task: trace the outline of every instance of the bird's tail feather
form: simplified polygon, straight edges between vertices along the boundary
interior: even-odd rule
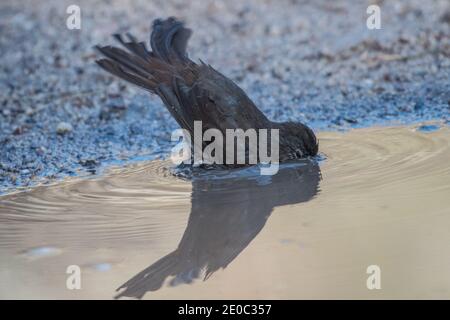
[[[188,60],[186,51],[188,39],[190,38],[192,31],[184,27],[183,23],[172,17],[165,20],[157,19],[153,22],[153,30],[150,38],[150,42],[153,53],[156,57],[169,63],[172,63],[177,60],[187,62]]]
[[[170,85],[174,70],[176,64],[185,64],[189,62],[186,52],[187,43],[191,34],[190,30],[184,27],[183,23],[173,18],[169,18],[165,20],[156,19],[153,23],[153,29],[150,41],[152,51],[148,50],[143,42],[139,42],[131,34],[127,34],[127,41],[120,35],[117,34],[113,37],[120,42],[127,50],[110,46],[95,46],[106,58],[101,59],[96,61],[98,65],[107,71],[129,82],[139,86],[154,93],[158,93],[158,87],[162,84]]]

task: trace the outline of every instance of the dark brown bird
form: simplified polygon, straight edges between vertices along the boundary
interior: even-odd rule
[[[143,42],[139,42],[131,35],[127,33],[127,41],[120,35],[113,35],[128,51],[112,46],[96,47],[106,58],[95,61],[105,70],[125,80],[141,87],[159,96],[173,117],[182,128],[188,130],[193,137],[194,121],[202,121],[204,131],[210,128],[218,129],[225,135],[225,129],[279,129],[279,162],[316,155],[318,151],[318,142],[315,135],[311,129],[302,123],[290,122],[278,123],[270,121],[255,105],[242,89],[229,79],[202,61],[198,64],[189,59],[186,52],[187,43],[192,31],[184,27],[183,23],[172,17],[165,20],[156,19],[153,23],[153,29],[150,39],[151,52]]]

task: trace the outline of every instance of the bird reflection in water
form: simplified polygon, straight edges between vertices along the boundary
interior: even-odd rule
[[[318,193],[321,177],[319,165],[315,160],[306,159],[280,165],[279,172],[272,176],[260,176],[258,167],[253,167],[241,169],[217,171],[213,170],[200,170],[192,173],[192,182],[191,211],[185,232],[178,246],[174,251],[163,257],[133,277],[117,289],[122,290],[116,297],[129,297],[142,298],[146,292],[159,290],[169,277],[168,285],[173,286],[184,283],[188,284],[201,277],[205,280],[216,271],[229,265],[249,244],[262,230],[275,207],[309,201]]]

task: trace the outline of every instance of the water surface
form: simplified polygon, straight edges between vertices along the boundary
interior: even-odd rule
[[[72,179],[56,184],[0,197],[0,298],[100,298],[126,297],[194,299],[201,298],[450,298],[450,132],[448,127],[438,125],[436,130],[419,130],[420,126],[360,129],[344,133],[319,133],[323,161],[301,161],[281,166],[279,173],[272,177],[260,176],[257,168],[223,171],[194,172],[191,178],[174,176],[169,162],[161,161],[145,162],[111,170],[106,175],[89,179]],[[66,285],[66,267],[75,264],[82,268],[82,290],[67,290]],[[368,265],[379,265],[382,273],[382,290],[368,290],[366,286]]]

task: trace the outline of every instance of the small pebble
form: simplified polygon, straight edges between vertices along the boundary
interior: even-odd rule
[[[70,123],[64,122],[60,122],[57,126],[56,130],[58,134],[62,134],[61,135],[71,132],[73,129],[72,125]]]

